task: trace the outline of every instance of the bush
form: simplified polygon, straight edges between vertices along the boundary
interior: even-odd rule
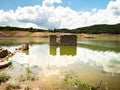
[[[35,75],[37,74],[33,72],[30,68],[31,67],[27,67],[25,70],[26,74],[25,75],[21,75],[20,77],[20,81],[32,80],[30,81],[32,81],[40,79]]]
[[[6,73],[0,73],[0,83],[5,82],[10,79],[10,75]]]
[[[89,84],[91,83],[86,83],[86,81],[85,80],[81,80],[77,77],[73,75],[69,74],[65,74],[63,79],[65,83],[66,84],[76,88],[79,88],[81,90],[96,90],[94,86],[95,85]],[[98,86],[98,88],[99,88],[99,87]]]

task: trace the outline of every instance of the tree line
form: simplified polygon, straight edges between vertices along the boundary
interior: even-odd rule
[[[44,32],[48,30],[40,29],[36,29],[31,27],[29,28],[22,28],[16,27],[4,26],[0,26],[0,31],[23,31],[36,32]]]
[[[4,27],[0,26],[0,30],[13,31],[23,31],[38,32],[59,32],[70,33],[74,33],[78,34],[79,33],[94,34],[120,34],[120,24],[110,25],[102,24],[100,25],[96,25],[85,27],[73,29],[65,29],[67,28],[59,29],[53,29],[55,30],[49,29],[48,30],[42,29],[37,29],[30,27],[32,28],[22,28],[14,27],[6,26]]]
[[[96,25],[85,27],[73,29],[69,30],[70,29],[55,29],[54,32],[59,32],[72,33],[77,33],[75,34],[80,33],[93,34],[120,34],[120,24],[110,25],[103,24],[101,25]]]

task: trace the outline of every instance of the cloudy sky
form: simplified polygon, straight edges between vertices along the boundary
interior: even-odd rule
[[[30,27],[47,29],[62,28],[68,28],[70,29],[75,28],[88,26],[98,24],[113,24],[120,23],[120,0],[0,0],[0,26],[7,26],[26,27]]]

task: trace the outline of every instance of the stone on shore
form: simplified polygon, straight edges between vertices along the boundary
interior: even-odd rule
[[[24,44],[22,48],[24,49],[22,50],[29,50],[29,44],[27,43],[25,44]]]
[[[0,58],[6,57],[9,53],[8,50],[0,50]]]

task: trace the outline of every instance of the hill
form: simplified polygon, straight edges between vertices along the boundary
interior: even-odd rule
[[[64,32],[69,33],[67,32],[72,33],[80,33],[93,34],[120,34],[120,24],[110,25],[102,24],[104,25],[96,25],[85,27],[73,29],[70,30],[66,29],[56,29],[53,31],[58,32]]]
[[[52,30],[50,29],[46,30],[42,29],[35,29],[31,27],[32,28],[25,28],[11,27],[8,26],[4,27],[1,26],[0,29],[0,31],[22,31],[37,32],[57,32],[70,33],[74,33],[78,34],[79,33],[94,34],[120,34],[120,24],[110,25],[102,24],[100,25],[96,25],[85,27],[73,29],[56,29]]]

